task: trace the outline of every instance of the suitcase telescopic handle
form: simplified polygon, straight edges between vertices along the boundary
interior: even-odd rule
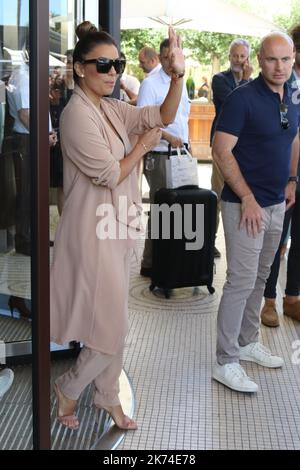
[[[183,185],[185,186],[181,186],[175,189],[185,190],[192,189],[203,189],[201,188],[200,188],[196,185]]]

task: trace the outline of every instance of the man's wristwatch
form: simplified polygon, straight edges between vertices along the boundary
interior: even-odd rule
[[[288,182],[293,182],[298,183],[299,179],[299,177],[297,176],[291,176],[288,178]]]
[[[176,79],[183,78],[185,74],[185,72],[178,73],[172,72],[172,78]]]

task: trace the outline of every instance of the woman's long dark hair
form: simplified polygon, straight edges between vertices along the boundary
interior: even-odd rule
[[[74,82],[78,84],[79,82],[79,77],[76,72],[74,66],[76,62],[80,62],[85,59],[87,54],[93,50],[96,46],[104,44],[107,45],[112,45],[118,48],[116,43],[112,36],[107,33],[103,31],[99,32],[93,32],[85,34],[83,38],[77,43],[74,49],[73,56],[73,70]]]

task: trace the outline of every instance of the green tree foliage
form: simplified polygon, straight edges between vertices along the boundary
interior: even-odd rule
[[[211,64],[214,57],[218,58],[222,66],[226,66],[228,59],[228,49],[231,42],[237,35],[207,32],[200,32],[193,30],[178,30],[183,40],[183,47],[189,49],[191,53],[191,57],[202,64]],[[154,29],[144,29],[142,30],[123,30],[121,33],[121,47],[126,56],[129,63],[131,64],[130,69],[140,78],[142,70],[138,70],[138,53],[141,48],[145,46],[154,47],[158,52],[160,43],[166,36],[166,30]],[[257,38],[253,38],[243,37],[248,39],[252,47],[252,60],[254,59],[259,41]]]
[[[265,0],[259,2],[255,0],[227,0],[231,3],[245,10],[263,17],[266,17],[274,22],[274,23],[288,31],[295,25],[300,23],[300,0],[291,0],[291,11],[289,11],[289,3],[286,4],[287,14],[281,15],[274,15],[271,19],[270,10],[272,11],[272,1],[270,0],[269,1]]]
[[[137,62],[138,60],[138,54],[141,49],[146,46],[152,47],[159,52],[159,46],[162,41],[166,38],[166,30],[156,29],[131,29],[133,30],[127,29],[129,30],[121,30],[121,46],[122,50],[126,56],[130,61]]]
[[[183,47],[190,51],[190,57],[204,65],[210,65],[216,58],[221,68],[227,67],[228,61],[228,49],[231,42],[237,35],[190,30],[178,30],[183,40]],[[138,65],[138,53],[141,48],[145,46],[154,47],[158,52],[160,42],[166,37],[167,33],[166,29],[157,29],[125,30],[121,32],[122,48],[130,64],[130,69],[132,73],[142,80],[143,74]],[[291,11],[284,15],[270,17],[271,0],[269,1],[263,0],[259,2],[252,0],[227,0],[228,2],[237,6],[247,11],[269,19],[283,28],[288,31],[296,24],[300,23],[300,0],[291,0]],[[255,69],[254,75],[258,74],[258,66],[256,56],[260,42],[260,38],[242,36],[251,43],[251,55],[250,60]]]
[[[182,36],[184,47],[190,49],[192,58],[204,64],[210,64],[213,56],[218,57],[222,63],[227,60],[228,54],[228,48],[231,42],[234,38],[234,36],[229,34],[216,33],[208,32],[200,32],[192,30],[184,30],[181,34]]]
[[[211,64],[213,57],[217,57],[219,59],[222,66],[226,65],[228,61],[228,52],[230,44],[237,36],[229,34],[206,32],[199,32],[191,30],[187,30],[182,32],[184,46],[191,50],[191,57],[203,64]],[[255,59],[259,43],[259,39],[258,38],[242,36],[244,37],[242,38],[248,40],[251,46],[251,62]]]
[[[204,64],[210,64],[213,55],[217,56],[226,60],[228,53],[228,46],[235,36],[228,34],[204,32],[200,32],[192,30],[178,30],[183,40],[183,47],[190,49],[192,52],[192,57]],[[149,46],[155,48],[158,52],[161,41],[166,38],[166,30],[154,29],[148,29],[138,30],[123,30],[121,33],[121,40],[122,50],[130,62],[137,63],[138,53],[141,48],[145,46]]]
[[[300,23],[300,0],[292,0],[292,5],[291,12],[289,15],[285,15],[275,16],[274,18],[274,22],[288,31],[290,31],[295,25]]]

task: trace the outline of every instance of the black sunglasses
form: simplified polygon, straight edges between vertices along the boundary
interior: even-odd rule
[[[284,129],[288,129],[290,125],[287,117],[288,107],[285,103],[280,103],[280,119],[281,127]]]
[[[96,59],[92,59],[82,60],[81,63],[83,64],[94,63],[96,64],[96,68],[98,73],[108,73],[111,69],[113,66],[117,74],[121,74],[124,72],[126,64],[126,60],[124,59],[116,59],[114,60],[100,57]]]

